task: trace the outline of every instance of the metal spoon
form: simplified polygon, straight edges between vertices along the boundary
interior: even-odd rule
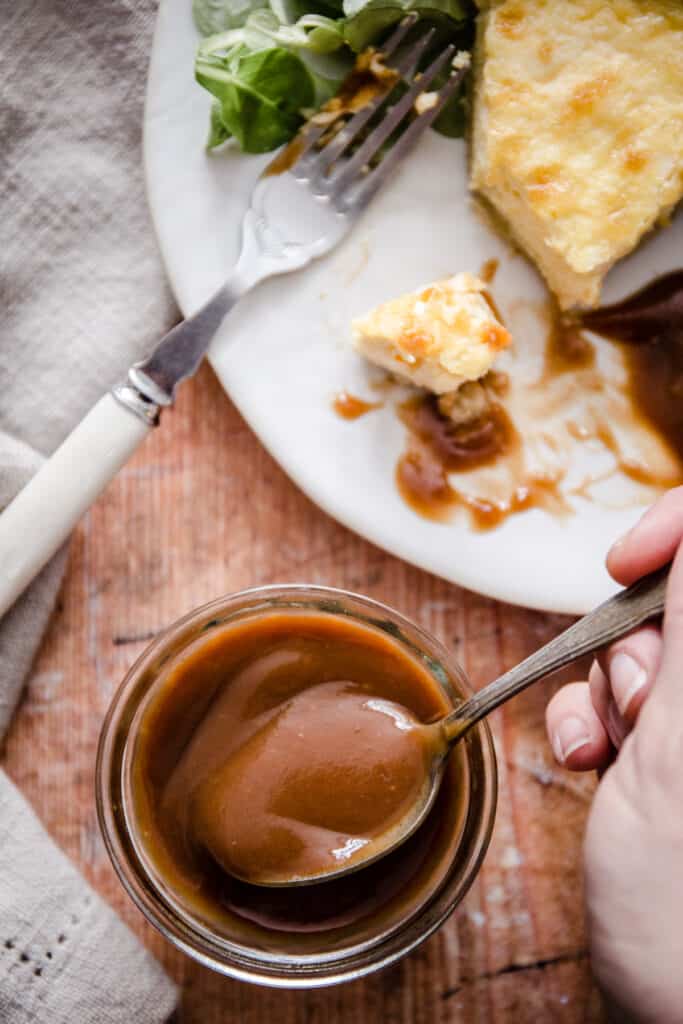
[[[492,711],[540,679],[580,658],[601,648],[626,635],[664,610],[666,585],[670,566],[666,566],[623,590],[578,621],[547,644],[454,709],[448,716],[432,724],[422,724],[411,718],[414,727],[423,731],[425,746],[432,757],[420,796],[404,817],[387,832],[371,840],[346,862],[338,867],[308,877],[259,879],[257,884],[287,886],[327,881],[354,872],[385,856],[409,838],[422,824],[432,807],[440,786],[450,750],[472,727]]]

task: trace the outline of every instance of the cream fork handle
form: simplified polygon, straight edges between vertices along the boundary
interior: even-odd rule
[[[6,611],[66,539],[77,522],[155,426],[162,408],[172,405],[177,385],[196,372],[212,339],[227,314],[243,294],[271,270],[255,258],[246,270],[244,264],[251,253],[246,243],[236,267],[221,289],[192,316],[178,324],[167,333],[147,360],[129,368],[127,382],[116,387],[99,401],[4,511],[0,511],[0,616]]]
[[[109,393],[100,399],[69,436],[0,515],[0,616],[6,611],[66,539],[79,519],[148,435],[154,423],[128,410]]]

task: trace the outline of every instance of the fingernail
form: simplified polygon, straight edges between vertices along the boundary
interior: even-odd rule
[[[628,732],[624,722],[619,711],[615,700],[609,699],[607,707],[607,712],[605,722],[606,729],[611,742],[615,749],[619,750]]]
[[[553,749],[556,759],[563,765],[574,752],[590,743],[590,734],[583,720],[576,716],[571,716],[563,720],[554,734],[552,742]]]
[[[647,672],[633,657],[624,652],[619,652],[611,660],[609,664],[609,674],[612,690],[618,709],[622,716],[626,715],[631,702],[634,697],[643,687],[647,681]]]
[[[619,551],[623,547],[630,536],[632,529],[630,529],[624,534],[615,542],[611,546],[609,550],[607,556],[608,560],[612,554]]]

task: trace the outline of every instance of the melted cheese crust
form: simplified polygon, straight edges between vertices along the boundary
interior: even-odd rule
[[[514,236],[537,264],[564,308],[597,304],[603,278],[614,262],[632,250],[647,231],[664,218],[683,195],[683,5],[677,0],[506,0],[482,6],[476,55],[475,112],[472,131],[472,184],[507,221]]]
[[[381,305],[365,316],[352,321],[353,346],[366,358],[415,384],[438,394],[452,392],[465,381],[478,379],[489,370],[498,351],[510,343],[510,335],[495,316],[484,296],[485,284],[470,274],[462,273]]]

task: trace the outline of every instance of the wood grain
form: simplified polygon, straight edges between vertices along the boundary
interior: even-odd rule
[[[394,606],[430,630],[457,652],[475,686],[483,683],[551,637],[566,623],[561,619],[505,606],[461,590],[390,557],[327,518],[292,485],[250,432],[207,367],[182,391],[177,407],[84,519],[73,538],[68,572],[55,615],[6,744],[5,766],[35,807],[51,834],[105,897],[159,957],[182,986],[181,1024],[371,1024],[476,1024],[599,1023],[605,1018],[588,970],[582,919],[580,841],[593,783],[586,777],[571,776],[554,767],[543,729],[544,706],[557,681],[538,685],[492,717],[500,769],[499,809],[492,844],[479,877],[465,901],[438,934],[394,968],[360,982],[311,993],[292,993],[260,989],[216,976],[174,950],[144,922],[119,885],[108,862],[96,823],[93,787],[95,751],[100,723],[117,684],[149,639],[182,613],[220,594],[256,584],[293,581],[322,583],[362,591]]]

